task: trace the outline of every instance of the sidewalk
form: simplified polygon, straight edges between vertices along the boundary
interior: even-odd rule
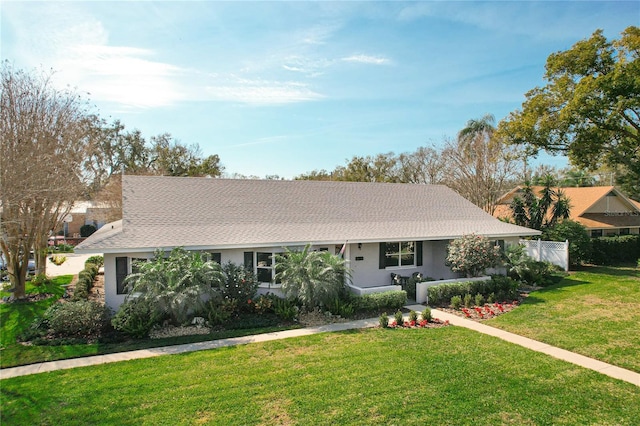
[[[640,387],[640,374],[632,371],[628,370],[597,360],[518,335],[486,325],[482,323],[457,316],[453,314],[435,309],[432,309],[432,316],[443,320],[447,320],[453,325],[470,329],[485,334],[490,335],[535,351],[540,352],[585,368],[590,369],[617,379],[628,382]],[[426,307],[422,305],[411,305],[404,308],[420,312]]]
[[[8,378],[72,368],[167,355],[199,351],[246,344],[263,342],[322,333],[374,327],[378,324],[378,318],[372,318],[363,320],[299,329],[211,341],[110,354],[48,362],[4,369],[0,369],[0,380]],[[475,321],[470,320],[436,309],[432,309],[432,315],[442,320],[447,320],[453,325],[462,327],[499,338],[535,351],[540,352],[585,368],[590,369],[617,379],[628,382],[640,387],[640,374],[537,341],[498,329]],[[405,308],[419,312],[426,308],[422,305],[412,305]]]
[[[378,324],[378,319],[374,318],[343,323],[338,323],[321,326],[290,330],[211,341],[147,349],[102,355],[40,363],[4,369],[0,369],[0,380],[8,378],[53,371],[136,359],[148,358],[165,355],[176,354],[213,349],[232,346],[271,341],[294,337],[298,337],[321,333],[373,327]]]

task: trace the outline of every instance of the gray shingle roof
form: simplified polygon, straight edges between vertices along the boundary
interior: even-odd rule
[[[141,251],[163,247],[184,246],[190,248],[221,248],[296,245],[311,243],[328,243],[450,239],[472,233],[495,237],[538,235],[538,231],[500,222],[444,185],[433,185],[309,181],[241,180],[195,178],[123,176],[123,219],[121,223],[108,224],[77,247],[78,251],[95,252]]]

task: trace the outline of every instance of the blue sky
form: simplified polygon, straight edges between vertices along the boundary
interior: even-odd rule
[[[543,84],[544,64],[550,53],[567,49],[600,27],[608,38],[617,38],[625,27],[640,24],[640,1],[583,2],[286,2],[104,1],[30,2],[2,1],[0,56],[23,69],[38,67],[55,70],[54,84],[74,87],[88,96],[102,117],[121,120],[128,129],[140,129],[146,137],[167,132],[185,144],[199,143],[204,155],[218,154],[227,172],[261,176],[277,174],[287,178],[316,169],[331,169],[356,155],[414,151],[418,146],[442,144],[444,138],[453,138],[466,122],[491,112],[498,121],[522,105],[526,91]],[[566,166],[565,158],[540,156],[539,163]]]

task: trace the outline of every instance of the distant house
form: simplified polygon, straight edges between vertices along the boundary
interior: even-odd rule
[[[98,229],[105,224],[104,219],[105,216],[103,212],[105,208],[98,203],[91,201],[76,201],[73,205],[69,212],[63,219],[61,228],[55,231],[59,235],[70,238],[80,238],[80,229],[85,225],[92,225]]]
[[[586,227],[592,237],[636,234],[640,233],[640,203],[630,199],[613,186],[600,186],[596,187],[573,187],[555,188],[562,190],[571,202],[570,219],[580,223]],[[522,193],[523,187],[519,186],[506,194],[499,200],[494,216],[498,218],[512,218],[512,213],[509,206],[514,198]],[[543,186],[533,186],[534,193],[539,194]]]
[[[125,300],[124,278],[132,271],[132,260],[151,258],[155,249],[169,250],[181,245],[188,250],[208,252],[220,263],[232,262],[245,265],[257,274],[262,292],[273,291],[280,286],[275,279],[274,253],[282,252],[285,247],[295,249],[310,244],[313,250],[343,253],[352,271],[352,285],[357,288],[385,287],[391,285],[391,272],[407,277],[416,272],[439,279],[456,277],[445,264],[446,249],[450,240],[472,233],[483,235],[497,242],[516,243],[520,237],[539,235],[538,231],[501,222],[445,186],[400,184],[308,181],[241,180],[139,176],[123,176],[123,219],[106,225],[75,248],[78,253],[103,253],[105,262],[105,300],[114,310]]]

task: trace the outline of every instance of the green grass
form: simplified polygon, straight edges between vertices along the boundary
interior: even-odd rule
[[[640,373],[640,274],[633,268],[590,267],[571,275],[558,284],[530,294],[519,308],[509,313],[486,322],[486,324],[537,340],[635,371]]]
[[[68,284],[72,281],[73,275],[65,275],[54,278],[49,284],[37,287],[33,286],[31,282],[27,282],[26,290],[27,294],[36,294],[49,293],[54,295],[50,298],[36,302],[22,302],[7,304],[0,304],[0,349],[5,349],[10,346],[15,345],[16,337],[21,333],[28,328],[35,318],[42,315],[46,310],[51,305],[64,294],[64,285]],[[2,290],[0,297],[10,296],[12,294]]]
[[[51,285],[40,287],[34,287],[28,282],[26,293],[50,293],[55,295],[50,298],[36,302],[5,304],[0,304],[0,368],[5,368],[42,362],[127,351],[182,344],[278,331],[295,328],[299,326],[273,326],[250,329],[224,330],[205,335],[184,336],[171,338],[158,339],[128,340],[123,342],[103,343],[87,343],[52,345],[23,345],[16,342],[16,337],[29,327],[35,318],[42,315],[47,308],[63,295],[64,291],[63,285],[69,284],[74,276],[68,275],[52,279]],[[0,296],[7,296],[11,293],[0,292]]]
[[[482,334],[456,327],[436,329],[389,330],[375,329],[323,334],[230,348],[95,366],[3,380],[0,404],[4,424],[58,424],[73,425],[96,424],[217,424],[230,425],[275,424],[303,424],[420,425],[429,423],[442,425],[489,424],[537,425],[634,424],[640,416],[640,394],[637,387]]]

